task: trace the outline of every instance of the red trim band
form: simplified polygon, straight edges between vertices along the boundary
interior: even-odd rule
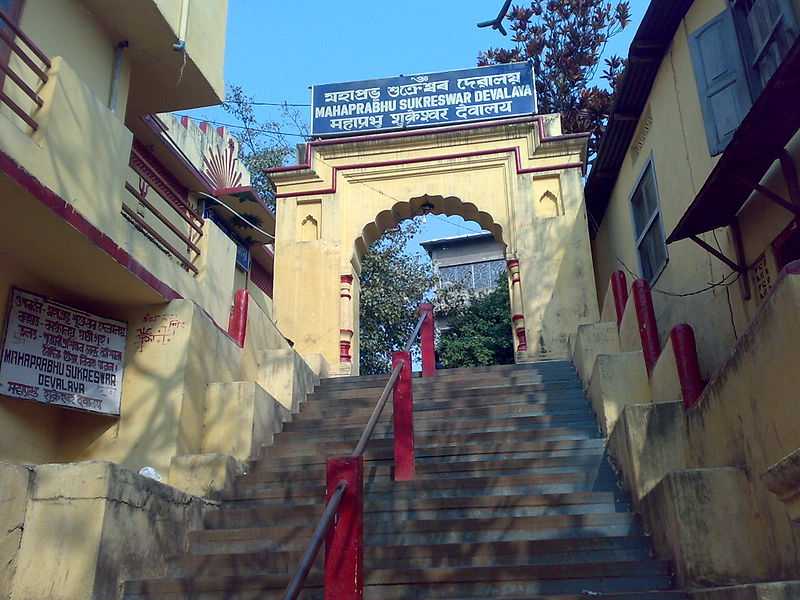
[[[11,178],[20,186],[40,201],[59,217],[85,236],[91,242],[106,253],[114,260],[168,301],[184,298],[179,293],[156,277],[126,251],[74,209],[72,205],[47,187],[4,152],[0,151],[0,171],[7,174]]]

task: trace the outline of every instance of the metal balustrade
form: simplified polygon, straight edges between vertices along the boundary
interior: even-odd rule
[[[402,351],[393,353],[393,368],[388,380],[352,453],[348,456],[330,458],[327,462],[327,505],[314,531],[300,563],[284,595],[284,600],[296,600],[302,592],[304,584],[324,541],[326,546],[324,582],[326,598],[349,600],[363,597],[363,457],[389,396],[393,391],[394,421],[394,447],[395,481],[409,480],[414,478],[413,401],[411,386],[411,362],[410,351],[418,336],[422,332],[421,344],[423,365],[429,365],[428,369],[423,368],[423,377],[436,374],[429,367],[435,364],[433,344],[434,328],[432,305],[426,303],[420,307],[420,316]]]
[[[0,44],[7,46],[9,53],[7,62],[0,58],[0,71],[40,108],[45,104],[37,91],[25,81],[25,77],[11,69],[11,56],[16,55],[27,67],[39,81],[39,87],[45,84],[49,78],[46,71],[50,69],[51,63],[48,57],[14,22],[6,12],[0,9]],[[0,103],[4,104],[34,131],[38,130],[38,124],[33,117],[16,102],[5,90],[4,77],[0,82]],[[37,65],[36,59],[42,63]],[[29,53],[33,54],[32,58]]]
[[[188,192],[175,182],[171,182],[168,177],[138,144],[134,143],[131,151],[130,166],[132,176],[139,180],[135,183],[125,181],[125,189],[136,202],[134,206],[122,203],[122,215],[163,250],[176,258],[187,271],[197,274],[199,270],[194,263],[201,253],[199,241],[203,234],[203,219],[192,207],[188,199]],[[155,221],[148,219],[147,215],[155,216]]]

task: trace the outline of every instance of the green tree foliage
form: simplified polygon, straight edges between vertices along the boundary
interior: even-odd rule
[[[537,95],[540,113],[561,113],[564,132],[592,132],[589,144],[590,158],[595,155],[613,103],[614,94],[625,67],[625,61],[618,56],[607,57],[604,61],[605,67],[600,75],[601,86],[596,85],[596,77],[608,41],[630,23],[630,7],[628,1],[612,0],[533,0],[520,6],[513,6],[506,17],[512,36],[513,48],[491,48],[479,54],[478,63],[482,65],[532,60],[535,70]]]
[[[295,146],[293,140],[287,137],[283,130],[292,128],[298,131],[301,136],[308,137],[307,128],[298,112],[287,105],[280,107],[279,120],[260,119],[256,114],[256,105],[253,97],[247,94],[241,86],[233,85],[228,89],[223,108],[241,124],[241,128],[231,132],[239,142],[239,158],[251,174],[251,184],[274,212],[276,207],[274,194],[276,189],[264,170],[283,165],[295,154]],[[293,139],[300,143],[304,138],[298,137]]]
[[[391,362],[391,352],[402,348],[418,320],[418,307],[429,295],[435,283],[432,266],[426,257],[406,254],[406,244],[419,229],[421,223],[416,219],[403,222],[399,228],[387,232],[372,245],[362,259],[360,281],[361,285],[360,308],[360,374],[374,374],[388,372]]]
[[[450,368],[514,363],[514,356],[509,294],[507,278],[504,274],[500,277],[498,287],[488,293],[475,297],[467,305],[457,305],[447,313],[449,329],[443,331],[437,345],[438,357],[444,368]]]

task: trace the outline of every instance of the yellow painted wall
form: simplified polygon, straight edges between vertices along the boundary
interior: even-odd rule
[[[101,25],[94,14],[79,0],[25,0],[19,26],[50,57],[60,56],[64,58],[93,93],[102,105],[108,106],[111,84],[115,46],[117,42]],[[124,116],[130,75],[130,63],[126,58],[121,73],[117,109],[120,120]]]
[[[665,234],[669,235],[699,190],[718,159],[710,155],[688,43],[689,35],[727,7],[723,0],[694,2],[679,27],[661,64],[643,115],[652,115],[652,123],[637,155],[630,147],[621,167],[606,214],[592,243],[598,294],[605,294],[612,271],[625,270],[630,284],[639,269],[635,245],[630,198],[647,163],[651,160],[654,167]],[[739,283],[684,297],[674,296],[703,289],[729,274],[729,268],[687,239],[668,246],[669,263],[654,284],[653,297],[662,345],[671,327],[681,322],[689,322],[695,331],[703,376],[707,378],[721,365],[757,307],[759,302],[743,302]],[[740,217],[750,263],[790,220],[788,214],[756,199]],[[699,236],[712,246],[719,246],[727,256],[735,256],[731,237],[726,228]],[[773,181],[776,191],[782,185]],[[644,125],[641,118],[637,134]]]
[[[520,309],[525,315],[531,356],[567,355],[570,337],[579,323],[596,321],[599,315],[592,279],[592,269],[579,168],[564,169],[557,166],[582,160],[585,141],[581,139],[561,139],[540,143],[537,124],[514,125],[500,125],[455,133],[437,132],[422,136],[388,138],[384,141],[350,143],[313,147],[314,170],[274,174],[279,193],[288,195],[278,201],[274,312],[277,324],[304,354],[321,352],[332,366],[339,363],[339,329],[351,326],[341,322],[339,276],[358,273],[361,255],[386,229],[418,212],[420,204],[430,201],[436,214],[458,215],[478,222],[507,247],[507,256],[520,259],[522,294]],[[337,176],[335,193],[313,193],[333,187],[333,166],[400,161],[398,165],[341,170]],[[540,199],[548,193],[555,196],[560,215],[542,212]],[[504,149],[518,147],[522,166],[543,172],[518,174],[514,154]],[[358,280],[353,285],[353,329],[357,332]],[[544,116],[549,136],[560,133],[559,120]],[[438,158],[442,155],[481,152],[486,154],[456,159]],[[355,336],[351,353],[357,361],[359,339]]]

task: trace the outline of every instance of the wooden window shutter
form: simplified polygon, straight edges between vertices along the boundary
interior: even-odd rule
[[[710,153],[716,155],[723,151],[752,104],[744,63],[738,42],[732,10],[729,8],[690,35],[689,43],[705,125]]]

